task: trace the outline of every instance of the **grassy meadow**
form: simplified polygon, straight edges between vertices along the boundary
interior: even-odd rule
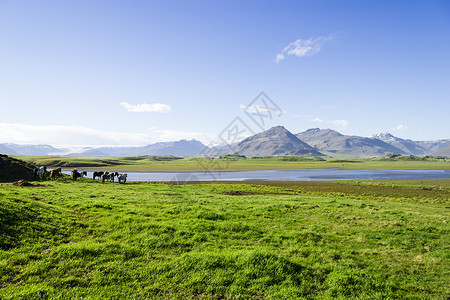
[[[450,169],[450,160],[446,159],[403,156],[389,159],[381,158],[369,159],[371,158],[327,158],[287,157],[249,158],[230,157],[221,159],[211,159],[196,157],[190,157],[186,158],[169,156],[154,156],[144,155],[146,156],[106,158],[83,158],[52,156],[13,156],[22,160],[40,165],[44,165],[49,167],[76,168],[87,168],[91,170],[123,171],[162,172],[211,171],[237,171],[260,170],[287,169],[319,169],[326,168],[359,169]]]
[[[21,187],[6,183],[0,184],[0,299],[310,299],[450,299],[450,254],[449,213],[450,180],[310,182],[199,183],[182,185],[158,183],[101,183],[88,179],[76,182],[64,179],[39,183],[43,186]]]

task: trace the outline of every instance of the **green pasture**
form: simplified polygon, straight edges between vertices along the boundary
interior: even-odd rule
[[[196,157],[185,158],[166,156],[148,156],[105,158],[80,158],[53,156],[14,156],[20,159],[40,165],[51,167],[74,168],[82,168],[91,170],[146,171],[176,172],[195,171],[237,171],[283,169],[312,169],[331,168],[356,169],[450,169],[450,160],[446,159],[411,157],[407,156],[390,159],[386,159],[378,158],[374,159],[366,158],[326,158],[279,157],[263,158],[229,158],[215,159]]]
[[[264,182],[240,184],[200,183],[182,185],[145,183],[102,183],[88,179],[72,182],[66,178],[58,181],[38,182],[42,186],[22,187],[6,183],[0,184],[0,299],[353,299],[450,299],[450,254],[449,213],[450,180],[311,182]]]

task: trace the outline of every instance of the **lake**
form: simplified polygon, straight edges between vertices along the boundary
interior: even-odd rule
[[[391,170],[369,169],[358,169],[354,170],[344,169],[303,169],[299,170],[260,170],[250,171],[218,172],[211,172],[207,173],[203,172],[127,172],[127,181],[154,181],[158,182],[165,181],[183,182],[188,181],[313,181],[336,180],[377,180],[400,179],[441,179],[450,178],[450,170]],[[88,177],[92,178],[93,172],[88,171]],[[71,170],[63,170],[64,173],[69,174]]]

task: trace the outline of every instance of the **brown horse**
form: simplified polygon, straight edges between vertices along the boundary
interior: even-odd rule
[[[56,168],[58,169],[51,170],[50,175],[50,179],[52,180],[56,180],[59,176],[61,173],[61,168]]]

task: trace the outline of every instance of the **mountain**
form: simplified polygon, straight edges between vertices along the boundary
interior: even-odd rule
[[[39,156],[58,155],[84,157],[98,157],[127,156],[150,155],[166,155],[189,156],[199,155],[204,150],[207,148],[204,144],[196,140],[179,140],[181,141],[163,142],[152,144],[146,146],[126,147],[103,147],[95,148],[89,147],[80,152],[67,154],[69,149],[58,148],[48,145],[32,145],[4,144],[0,144],[0,153],[12,155],[22,155]]]
[[[111,156],[106,154],[105,153],[94,148],[92,149],[91,148],[79,153],[72,153],[64,156],[79,157],[106,157]]]
[[[397,148],[410,155],[425,155],[430,153],[424,148],[417,144],[418,143],[409,139],[403,139],[396,137],[389,133],[380,133],[375,135],[371,136],[371,138],[380,140]]]
[[[232,154],[236,154],[248,156],[263,156],[286,155],[318,156],[324,155],[300,140],[290,132],[282,126],[276,126],[266,131],[256,134],[245,139],[238,143]]]
[[[442,148],[434,153],[433,154],[433,155],[440,156],[449,156],[450,158],[450,144],[446,146],[447,147]]]
[[[70,154],[69,156],[109,156],[113,157],[128,156],[151,155],[165,155],[188,156],[192,156],[199,155],[206,147],[204,144],[196,140],[179,140],[181,141],[167,142],[161,142],[145,146],[133,147],[109,147],[91,148],[83,152]]]
[[[329,129],[325,129],[313,128],[298,134],[297,133],[296,137],[305,142],[312,147],[319,149],[328,149],[330,142],[341,138],[343,135],[336,131]]]
[[[416,143],[427,151],[427,154],[432,155],[437,152],[441,149],[443,149],[449,145],[450,145],[450,139],[441,139],[443,140],[427,141],[416,141]]]
[[[169,142],[163,142],[157,143],[143,147],[144,149],[140,155],[168,155],[189,156],[194,156],[200,154],[207,147],[199,141],[195,140],[179,140],[181,141]]]
[[[4,144],[0,144],[0,153],[3,154],[13,155],[17,155],[19,154],[15,151],[11,149]]]
[[[4,144],[0,144],[0,153],[8,154],[21,155],[42,156],[53,155],[57,155],[63,153],[66,149],[61,149],[48,145],[23,145],[8,143]],[[8,151],[9,148],[9,153]]]
[[[383,156],[389,154],[406,154],[406,152],[382,141],[377,139],[364,137],[343,135],[336,131],[329,129],[312,128],[297,134],[296,137],[325,154],[333,156]]]

